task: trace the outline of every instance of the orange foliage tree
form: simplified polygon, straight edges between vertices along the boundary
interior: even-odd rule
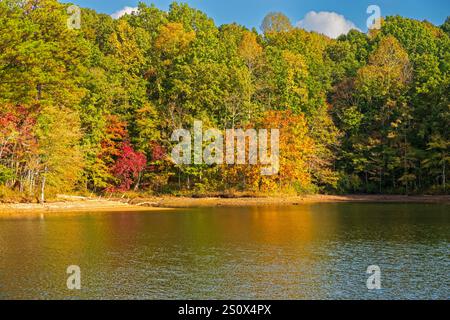
[[[311,170],[311,163],[314,158],[315,146],[314,140],[309,136],[309,132],[306,120],[303,114],[296,115],[289,111],[268,111],[261,123],[270,131],[270,129],[280,129],[280,138],[279,145],[280,149],[279,170],[278,174],[265,176],[261,174],[261,169],[266,166],[260,163],[257,165],[243,165],[229,166],[225,165],[223,169],[223,176],[226,181],[227,187],[233,186],[245,191],[268,193],[282,193],[291,192],[299,193],[311,191],[313,187],[313,180]],[[248,150],[249,145],[245,144]]]

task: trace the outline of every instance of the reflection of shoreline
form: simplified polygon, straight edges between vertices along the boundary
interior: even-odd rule
[[[402,196],[380,195],[352,195],[342,196],[320,195],[313,196],[281,197],[239,198],[199,198],[177,197],[167,197],[139,198],[130,201],[130,204],[124,203],[119,200],[113,201],[94,199],[90,200],[48,203],[44,205],[34,204],[0,204],[0,214],[31,212],[49,212],[106,211],[118,211],[122,212],[126,211],[147,211],[174,208],[218,207],[243,207],[266,206],[283,206],[298,205],[312,203],[340,203],[344,202],[369,203],[425,203],[450,204],[450,196]]]

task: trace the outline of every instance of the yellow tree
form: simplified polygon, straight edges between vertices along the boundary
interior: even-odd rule
[[[39,146],[37,155],[39,160],[41,183],[39,201],[45,203],[46,186],[50,186],[53,192],[63,192],[72,190],[78,181],[83,167],[83,156],[80,147],[81,132],[80,127],[80,122],[78,114],[68,109],[49,106],[45,106],[39,116],[36,130]]]
[[[262,168],[267,166],[259,162],[258,165],[247,165],[225,166],[223,175],[229,183],[234,184],[244,181],[245,183],[241,186],[247,191],[267,193],[300,193],[313,191],[313,177],[311,171],[314,159],[314,154],[316,149],[314,140],[310,137],[306,119],[303,114],[295,115],[289,111],[270,111],[265,114],[261,124],[270,131],[270,129],[279,129],[280,133],[279,150],[280,148],[279,171],[277,174],[264,176],[262,173]],[[246,147],[248,150],[248,143]]]
[[[184,52],[189,46],[191,42],[195,39],[196,35],[194,31],[189,32],[185,31],[184,26],[180,23],[168,23],[160,28],[160,32],[155,42],[155,46],[157,50],[163,54],[166,59],[170,59]]]
[[[243,33],[241,42],[239,46],[239,53],[245,62],[248,68],[253,72],[260,58],[263,53],[263,48],[258,42],[256,33],[251,32],[247,31]]]

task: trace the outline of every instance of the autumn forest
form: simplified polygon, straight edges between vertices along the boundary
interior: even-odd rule
[[[81,9],[81,29],[68,28],[68,6],[55,0],[2,0],[0,4],[0,201],[45,201],[58,194],[121,194],[131,192],[150,194],[195,195],[243,193],[254,194],[305,194],[318,193],[341,194],[449,194],[450,144],[450,18],[441,26],[396,16],[382,18],[381,29],[363,33],[355,29],[335,39],[294,27],[283,13],[269,13],[257,31],[235,24],[218,26],[205,14],[184,4],[173,3],[168,12],[140,3],[138,12],[116,19],[89,9]],[[191,129],[195,120],[203,121],[204,126],[221,130],[232,128],[280,128],[280,171],[275,176],[261,176],[261,167],[249,165],[176,165],[170,157],[172,131],[181,128]]]

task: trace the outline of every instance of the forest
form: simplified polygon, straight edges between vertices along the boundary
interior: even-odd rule
[[[58,194],[121,194],[131,192],[150,194],[195,195],[247,193],[257,195],[306,194],[449,194],[450,58],[450,18],[441,26],[397,16],[384,17],[380,29],[363,33],[355,29],[335,39],[296,28],[283,13],[269,13],[258,30],[235,24],[217,26],[207,15],[187,5],[174,2],[167,12],[141,2],[136,13],[116,19],[89,9],[81,9],[81,29],[68,28],[68,5],[54,0],[1,0],[0,5],[0,201],[44,201]],[[202,121],[205,127],[223,130],[231,128],[280,128],[280,171],[274,176],[261,176],[261,167],[250,165],[177,165],[170,158],[172,131],[181,128],[191,129],[195,120]]]

